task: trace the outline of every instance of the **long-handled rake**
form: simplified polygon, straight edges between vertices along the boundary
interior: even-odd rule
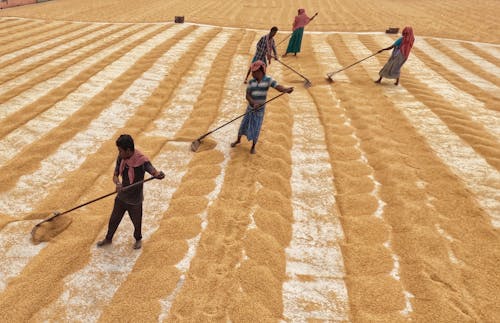
[[[33,243],[34,242],[38,242],[38,239],[36,237],[36,233],[37,231],[43,223],[50,222],[57,218],[58,217],[68,213],[85,206],[105,198],[115,194],[118,192],[116,191],[109,193],[100,197],[94,199],[85,203],[79,205],[63,212],[55,212],[53,213],[54,215],[42,221],[35,225],[31,231],[31,235]],[[157,177],[151,177],[149,178],[132,184],[122,188],[122,190],[126,190],[131,188],[142,184],[151,180],[155,179]]]
[[[382,52],[383,51],[379,51],[377,52],[358,61],[357,61],[350,65],[346,67],[340,69],[333,72],[327,73],[327,75],[326,79],[331,83],[335,82],[332,77],[335,74],[345,70],[365,60],[378,54]]]
[[[281,45],[281,44],[289,38],[291,38],[289,37],[293,34],[291,33],[290,33],[275,46],[277,47]]]
[[[276,57],[274,57],[274,59],[301,77],[305,80],[304,87],[307,88],[311,87],[312,85],[311,81],[306,77],[288,65],[281,61]]]
[[[202,142],[202,139],[216,131],[231,123],[240,118],[241,118],[247,114],[248,112],[243,113],[245,114],[240,115],[209,132],[201,136],[195,140],[191,142],[191,151],[196,152],[200,146]],[[263,106],[268,103],[276,99],[285,94],[285,92],[283,92],[278,95],[274,97],[259,105],[256,109],[258,110]]]

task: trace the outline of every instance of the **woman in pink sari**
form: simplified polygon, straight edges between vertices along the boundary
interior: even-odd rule
[[[292,36],[289,42],[286,52],[283,56],[284,57],[289,53],[294,53],[295,56],[299,51],[300,53],[302,39],[305,26],[316,17],[317,13],[312,17],[310,19],[306,14],[305,9],[298,9],[298,14],[295,18],[293,25],[293,31]]]
[[[393,49],[390,59],[388,61],[380,71],[379,74],[380,78],[374,82],[376,83],[381,83],[383,77],[391,79],[396,79],[395,85],[399,85],[400,71],[401,68],[408,58],[413,45],[415,39],[412,28],[408,26],[403,29],[402,36],[398,39],[389,47],[379,50],[379,52],[386,50]]]

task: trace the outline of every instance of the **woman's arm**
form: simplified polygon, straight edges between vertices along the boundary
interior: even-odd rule
[[[392,49],[396,46],[392,45],[386,48],[381,49],[377,52],[379,53],[383,51]]]

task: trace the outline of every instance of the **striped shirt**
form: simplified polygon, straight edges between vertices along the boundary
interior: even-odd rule
[[[264,76],[260,83],[255,79],[251,79],[248,84],[247,88],[247,92],[253,100],[257,103],[261,104],[265,102],[267,97],[267,93],[270,87],[276,88],[278,86],[278,82],[269,76],[264,75]],[[261,108],[262,113],[263,113],[265,106]]]
[[[247,106],[246,113],[240,125],[238,136],[245,135],[248,140],[252,140],[255,144],[257,142],[263,122],[265,110],[265,105],[256,110],[249,104]],[[261,104],[266,101],[267,94],[269,87],[277,87],[279,83],[268,76],[264,76],[260,83],[255,79],[250,80],[247,87],[247,93],[256,103]]]

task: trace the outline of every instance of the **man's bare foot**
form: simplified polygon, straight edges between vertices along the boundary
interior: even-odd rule
[[[376,83],[380,84],[381,82],[380,78],[379,80],[374,81],[374,83]]]
[[[229,145],[233,148],[241,142],[238,140],[234,142]]]
[[[245,81],[242,83],[247,84],[247,80],[243,80]]]
[[[394,85],[397,86],[398,86],[399,82],[395,82]]]
[[[256,154],[256,151],[255,147],[252,147],[250,151],[251,154]]]

